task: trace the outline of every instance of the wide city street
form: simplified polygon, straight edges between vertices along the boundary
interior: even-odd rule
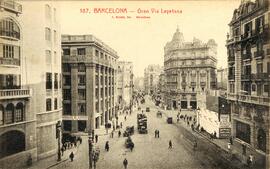
[[[139,134],[137,130],[137,123],[136,119],[138,111],[134,111],[131,115],[128,115],[121,131],[123,132],[126,126],[130,126],[134,125],[135,131],[131,138],[135,144],[135,146],[132,152],[124,146],[126,137],[121,136],[120,139],[117,134],[118,130],[114,133],[114,138],[112,138],[108,135],[99,136],[98,143],[94,146],[100,148],[100,157],[98,162],[96,168],[101,169],[105,169],[109,168],[113,169],[124,168],[123,163],[125,157],[128,161],[128,169],[135,169],[139,168],[148,169],[202,169],[222,169],[222,163],[216,164],[219,160],[215,153],[211,153],[206,150],[204,152],[200,152],[200,144],[197,151],[193,151],[193,142],[194,138],[188,133],[188,131],[174,124],[167,124],[165,113],[162,118],[155,116],[158,108],[148,99],[146,99],[146,103],[140,107],[145,111],[145,107],[150,107],[151,112],[146,112],[148,120],[148,134]],[[85,169],[88,168],[88,149],[87,138],[86,135],[83,139],[83,143],[79,147],[75,155],[75,158],[73,162],[67,161],[53,167],[58,169],[67,168]],[[154,138],[154,132],[157,128],[160,132],[160,138]],[[109,141],[110,149],[107,153],[104,148],[106,141]],[[172,141],[173,148],[169,150],[169,140]],[[208,145],[210,151],[211,145]],[[198,141],[199,145],[200,141]]]

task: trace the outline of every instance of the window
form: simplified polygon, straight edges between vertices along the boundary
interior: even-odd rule
[[[54,110],[57,110],[58,106],[58,101],[56,97],[54,100]]]
[[[81,115],[86,115],[86,104],[84,103],[79,103],[78,106],[78,114]]]
[[[78,66],[78,72],[85,72],[86,70],[86,68],[84,64],[83,63],[79,63]]]
[[[262,63],[257,63],[257,74],[260,73],[264,72],[263,71],[263,67]]]
[[[69,64],[65,63],[63,63],[62,66],[62,71],[65,72],[70,72],[71,70],[71,68]]]
[[[46,89],[52,89],[52,73],[46,73]]]
[[[264,85],[264,92],[268,93],[269,91],[269,85]]]
[[[20,39],[20,29],[18,25],[13,20],[9,18],[7,18],[0,21],[0,36],[4,36],[13,38]]]
[[[63,115],[71,115],[71,105],[68,103],[64,103],[63,106]]]
[[[1,44],[0,44],[2,48],[3,53],[0,54],[0,58],[2,54],[2,57],[7,58],[14,58],[19,59],[20,57],[20,48],[19,46],[9,45],[3,44],[5,45]]]
[[[264,16],[260,17],[255,20],[255,31],[259,33],[261,33],[263,30],[264,20]]]
[[[252,84],[251,88],[252,86],[252,90],[253,92],[256,91],[256,85],[254,84]]]
[[[86,52],[85,48],[78,48],[77,51],[78,55],[85,55],[86,53]]]
[[[45,6],[45,15],[47,19],[51,18],[51,8],[47,3]]]
[[[70,75],[64,75],[63,78],[63,82],[64,86],[70,86],[71,84],[71,79]]]
[[[99,85],[99,79],[97,74],[95,77],[95,81],[96,85]]]
[[[98,57],[99,55],[99,51],[97,50],[95,50],[95,56]]]
[[[86,132],[86,121],[80,120],[78,120],[78,131],[84,132],[85,130]]]
[[[54,73],[54,89],[58,89],[58,73]]]
[[[70,55],[70,49],[63,49],[63,55]]]
[[[85,75],[78,75],[78,85],[85,85],[86,83],[86,79]]]
[[[56,51],[54,51],[54,64],[57,65],[58,65],[58,60]]]
[[[7,105],[5,113],[5,119],[4,117],[5,123],[5,124],[9,124],[14,122],[14,105],[10,103],[10,104]]]
[[[96,104],[95,109],[96,107],[96,112],[99,112],[99,102],[97,100]]]
[[[24,115],[24,107],[22,103],[18,103],[15,110],[15,122],[19,122],[23,121]]]
[[[100,55],[101,55],[101,59],[105,58],[104,57],[104,53],[101,52]]]
[[[51,64],[51,51],[49,50],[47,50],[45,51],[46,55],[46,64]]]
[[[59,77],[59,86],[60,90],[62,86],[62,79],[61,81],[62,77],[60,72]]]
[[[86,98],[86,93],[85,89],[78,89],[78,92],[79,100],[85,100]]]
[[[51,111],[52,110],[51,103],[51,99],[49,98],[47,99],[46,100],[46,111]]]
[[[63,92],[63,99],[66,100],[70,100],[71,98],[71,94],[70,89],[64,89]]]
[[[72,127],[72,121],[70,120],[63,120],[63,127],[64,131],[71,131]]]
[[[51,41],[51,32],[50,28],[45,28],[45,40],[50,41]]]

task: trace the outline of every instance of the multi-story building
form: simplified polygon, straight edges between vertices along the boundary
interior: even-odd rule
[[[144,87],[145,93],[150,94],[154,94],[157,90],[159,78],[159,76],[161,73],[163,69],[160,65],[148,65],[148,67],[144,69]]]
[[[134,80],[134,90],[139,91],[143,91],[144,89],[144,78],[142,77],[136,77]]]
[[[124,107],[122,106],[130,106],[131,100],[132,102],[133,86],[134,86],[133,79],[133,66],[132,62],[120,61],[116,64],[118,65],[117,72],[117,102],[120,107],[120,109]]]
[[[269,0],[256,0],[255,2],[247,1],[242,1],[238,9],[234,10],[232,19],[229,24],[230,28],[230,32],[227,36],[228,70],[228,95],[227,99],[230,104],[232,118],[233,136],[249,145],[254,149],[259,150],[267,154],[269,160],[270,143],[269,140],[269,119],[270,93],[269,89],[270,83],[270,48],[269,35],[270,29],[269,25],[270,23]]]
[[[166,86],[165,101],[169,109],[170,108],[179,108],[183,109],[192,108],[197,108],[197,92],[203,92],[211,89],[216,87],[216,77],[217,49],[217,45],[213,39],[211,39],[206,43],[204,43],[198,39],[194,38],[192,42],[185,42],[183,34],[177,29],[173,36],[172,40],[165,45],[164,52],[164,71],[166,79]]]
[[[217,70],[217,89],[222,90],[227,90],[228,76],[228,68],[220,68],[218,69]]]
[[[0,98],[0,147],[1,151],[0,156],[0,168],[20,168],[31,157],[33,161],[45,157],[55,154],[57,150],[56,127],[57,122],[61,119],[62,100],[60,87],[61,87],[60,81],[61,71],[60,65],[61,59],[60,32],[58,20],[58,7],[52,2],[26,2],[20,1],[20,3],[3,0],[0,3]]]
[[[63,133],[69,133],[89,131],[90,124],[92,129],[98,128],[102,125],[109,123],[115,115],[115,110],[117,98],[116,93],[117,62],[118,56],[116,51],[115,51],[99,39],[92,35],[62,35],[62,48],[63,52],[62,61],[63,83]]]

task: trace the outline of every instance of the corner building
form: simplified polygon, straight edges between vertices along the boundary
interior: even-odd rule
[[[18,1],[20,2],[1,0],[0,5],[0,100],[0,168],[21,168],[26,165],[28,158],[31,157],[33,161],[56,154],[57,147],[56,130],[56,123],[61,120],[62,108],[61,99],[62,101],[60,78],[61,70],[60,65],[61,59],[60,32],[58,20],[58,7],[52,2],[28,2]]]
[[[173,36],[172,40],[165,45],[164,50],[164,72],[166,79],[166,90],[164,95],[164,99],[165,103],[169,109],[180,109],[197,108],[197,92],[205,92],[216,87],[216,72],[217,56],[217,45],[213,39],[211,39],[206,43],[204,43],[198,39],[194,38],[192,42],[185,42],[183,34],[177,29]]]
[[[144,69],[144,89],[145,93],[150,94],[151,94],[151,95],[156,93],[157,91],[159,79],[159,75],[160,75],[163,69],[160,65],[148,65],[148,67]]]
[[[115,115],[116,109],[116,86],[117,64],[118,56],[116,52],[103,42],[92,35],[62,35],[62,48],[63,52],[62,61],[63,83],[63,133],[88,132],[90,125],[93,129],[110,122]]]
[[[233,135],[240,142],[247,144],[250,148],[255,149],[263,154],[266,154],[268,160],[270,152],[270,138],[269,121],[270,93],[269,89],[270,83],[270,48],[269,35],[270,29],[269,25],[270,23],[269,0],[256,0],[255,2],[247,1],[242,1],[238,8],[234,10],[232,19],[229,24],[230,32],[227,36],[228,72],[228,94],[227,99],[230,104],[231,113],[232,117]],[[267,163],[269,166],[269,161]]]

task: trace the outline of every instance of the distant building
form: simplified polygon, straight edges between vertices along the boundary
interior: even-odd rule
[[[159,76],[161,73],[163,69],[160,65],[149,65],[148,67],[144,69],[144,89],[145,93],[150,94],[154,94],[157,90],[159,78]]]
[[[141,91],[145,90],[144,89],[144,78],[142,77],[135,77],[134,82],[134,90]]]
[[[269,122],[270,118],[269,114],[270,100],[270,92],[269,88],[270,84],[270,25],[269,0],[256,0],[255,2],[247,1],[242,1],[238,9],[234,10],[232,19],[229,24],[230,28],[230,32],[227,37],[228,69],[228,94],[227,99],[230,104],[230,108],[232,116],[233,135],[236,139],[246,143],[253,149],[255,149],[266,154],[268,162],[266,168],[269,168],[270,141],[269,137],[270,131]]]
[[[125,106],[129,106],[131,102],[132,98],[133,89],[134,84],[133,79],[133,66],[132,62],[120,61],[117,64],[118,68],[117,69],[117,103],[120,107],[118,108],[122,109],[124,105]]]
[[[227,90],[228,78],[228,69],[226,68],[219,68],[221,69],[217,69],[217,89],[222,90]]]
[[[63,83],[63,127],[64,133],[69,133],[89,131],[89,127],[94,128],[100,128],[100,126],[110,122],[115,115],[116,111],[116,99],[117,101],[116,90],[117,62],[118,56],[116,52],[100,40],[92,35],[62,35],[62,48],[63,52],[62,61]]]
[[[33,3],[22,1],[18,2],[1,0],[0,5],[0,99],[0,168],[23,168],[26,164],[30,156],[33,161],[56,154],[57,150],[56,127],[56,123],[61,120],[62,104],[61,79],[61,48],[58,6],[52,2],[48,2],[42,1]]]
[[[165,45],[164,50],[164,71],[166,79],[166,83],[165,102],[168,108],[178,109],[177,108],[185,109],[190,108],[197,108],[197,92],[206,92],[212,89],[216,89],[216,75],[217,53],[217,45],[215,41],[211,39],[206,43],[204,43],[198,39],[194,38],[192,42],[185,42],[183,34],[177,29],[173,36],[172,40]]]

